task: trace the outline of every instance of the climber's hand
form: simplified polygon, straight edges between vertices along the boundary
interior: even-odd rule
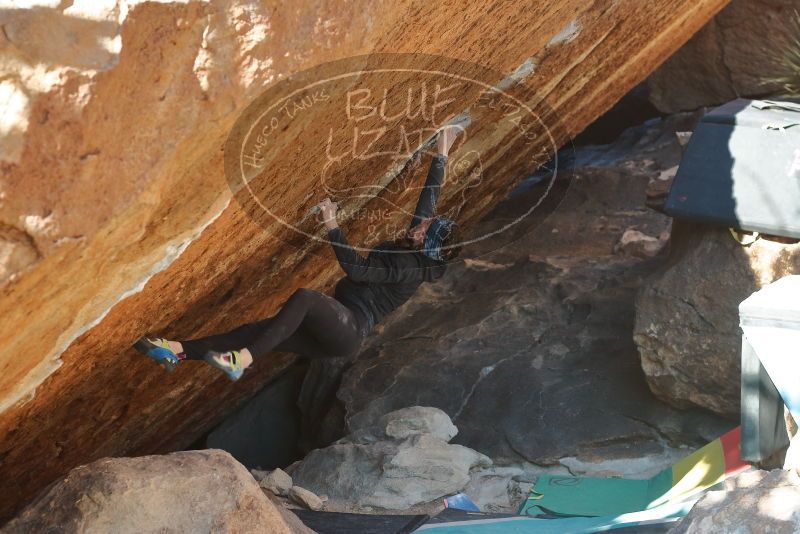
[[[336,219],[337,211],[338,207],[336,203],[332,202],[329,198],[325,198],[319,205],[321,215],[326,228],[329,230],[339,227]]]
[[[456,138],[463,130],[462,126],[452,125],[448,125],[439,130],[438,136],[436,142],[437,148],[437,152],[442,155],[447,156]]]

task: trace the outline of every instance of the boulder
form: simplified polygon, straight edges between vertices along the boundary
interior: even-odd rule
[[[259,486],[272,492],[277,496],[287,496],[293,485],[293,482],[291,476],[281,469],[277,468],[262,477],[256,477],[259,481]]]
[[[771,79],[787,75],[787,70],[781,63],[797,36],[798,26],[795,19],[796,0],[733,0],[648,78],[651,102],[663,112],[668,113],[695,109],[704,106],[716,106],[739,97],[755,97],[782,91],[782,86]]]
[[[311,510],[318,511],[322,509],[324,502],[319,496],[308,490],[299,486],[292,486],[288,492],[288,496],[296,503],[301,505]]]
[[[636,299],[636,318],[633,338],[641,355],[641,364],[651,390],[660,398],[678,407],[699,406],[730,417],[739,416],[741,334],[738,311],[739,303],[762,286],[800,269],[800,244],[787,244],[760,238],[750,246],[743,246],[733,239],[728,230],[674,221],[670,252],[666,264],[644,284]]]
[[[181,340],[220,332],[272,315],[299,286],[328,291],[342,273],[313,219],[302,219],[309,208],[343,186],[370,192],[346,204],[340,222],[354,243],[372,246],[409,218],[425,167],[409,163],[423,141],[399,135],[439,126],[448,114],[473,113],[468,146],[452,153],[453,161],[463,161],[439,200],[440,208],[456,212],[465,229],[491,209],[518,181],[611,106],[683,44],[725,4],[727,0],[655,0],[644,2],[556,0],[526,8],[494,0],[468,4],[402,1],[273,4],[243,0],[60,2],[49,0],[0,8],[0,95],[5,107],[0,132],[0,219],[2,255],[0,389],[0,518],[7,518],[43,488],[75,467],[106,456],[182,449],[195,442],[295,359],[280,353],[260,360],[234,387],[217,371],[197,362],[186,362],[170,376],[130,347],[148,331]],[[358,123],[360,133],[388,126],[376,148],[395,146],[402,156],[367,158],[353,145],[350,158],[331,168],[329,157],[346,154],[356,123],[343,124],[344,108],[297,101],[280,116],[286,120],[265,148],[270,159],[254,184],[286,217],[279,219],[233,196],[242,189],[225,180],[226,140],[246,108],[265,92],[303,81],[307,68],[322,76],[332,64],[349,63],[351,74],[372,66],[373,94],[419,92],[421,73],[380,72],[398,52],[418,69],[464,75],[463,61],[491,73],[449,100],[439,115],[391,110]],[[508,119],[508,107],[491,103],[493,85],[528,92],[521,102],[547,123],[547,132]],[[285,219],[306,224],[301,234],[283,223]],[[330,131],[343,135],[326,151]],[[334,171],[334,182],[320,182],[326,170]],[[373,214],[383,221],[376,235]],[[480,152],[484,165],[469,156]]]
[[[542,472],[541,468],[530,464],[523,466],[499,466],[495,465],[484,468],[472,470],[470,478],[470,482],[463,491],[480,510],[486,512],[513,514],[517,513],[523,501],[530,495],[530,491],[538,476]]]
[[[614,248],[629,227],[655,237],[669,230],[670,218],[645,208],[645,191],[649,181],[677,165],[681,154],[674,131],[685,131],[693,117],[686,115],[649,123],[626,132],[616,144],[578,148],[572,156],[575,164],[558,169],[566,194],[560,197],[557,211],[523,220],[512,245],[496,249],[485,243],[471,245],[463,250],[464,261],[450,266],[446,275],[436,285],[425,285],[367,340],[357,361],[344,374],[338,397],[345,410],[346,432],[356,436],[379,424],[385,414],[418,403],[439,408],[449,416],[460,432],[451,441],[481,452],[502,465],[530,462],[544,468],[588,474],[641,476],[654,473],[735,425],[695,409],[683,413],[657,400],[648,389],[633,340],[635,294],[644,279],[665,262],[665,257],[647,258],[614,254]],[[506,223],[532,204],[528,191],[521,188],[476,226],[484,233]],[[361,454],[348,447],[347,454]]]
[[[325,448],[314,450],[292,470],[293,481],[319,494],[327,495],[326,511],[346,511],[379,509],[386,510],[405,510],[462,490],[470,481],[470,470],[476,467],[488,467],[492,462],[485,456],[463,446],[449,444],[447,439],[442,439],[441,434],[429,433],[423,425],[413,424],[417,431],[397,437],[375,435],[374,428],[354,433]],[[409,413],[415,413],[417,422],[447,418],[439,409],[414,407],[387,414],[382,420],[388,428],[399,428],[409,423]],[[444,427],[453,426],[448,417]]]
[[[660,236],[650,236],[632,228],[625,230],[615,248],[616,252],[635,257],[642,258],[649,258],[658,255],[666,246],[670,235],[669,231],[662,232]]]
[[[92,533],[96,532],[137,533],[191,532],[196,533],[311,533],[297,518],[268,499],[245,468],[224,451],[203,450],[173,453],[163,456],[103,459],[74,469],[64,478],[55,483],[1,530],[6,534],[48,532]]]
[[[726,483],[726,489],[721,491],[709,491],[695,504],[690,513],[674,528],[670,530],[670,534],[713,534],[723,532],[747,534],[768,533],[778,534],[783,533],[790,534],[800,531],[800,478],[793,471],[774,470],[745,472]]]
[[[397,439],[403,439],[413,435],[426,434],[448,442],[458,433],[457,429],[445,412],[438,409],[415,406],[393,412],[382,417],[379,421],[380,426],[387,437]]]

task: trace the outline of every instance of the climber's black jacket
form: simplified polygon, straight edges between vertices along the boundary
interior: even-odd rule
[[[446,263],[427,257],[420,251],[409,251],[398,246],[392,241],[384,241],[370,251],[366,259],[351,247],[341,229],[336,228],[328,231],[328,236],[341,267],[347,275],[336,284],[334,297],[355,312],[361,312],[367,322],[366,331],[410,298],[422,282],[436,280],[444,274]],[[425,184],[420,195],[410,226],[412,228],[424,219],[433,216],[444,173],[447,157],[442,155],[434,155]]]

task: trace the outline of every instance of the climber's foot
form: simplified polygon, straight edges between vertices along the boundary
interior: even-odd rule
[[[241,378],[244,371],[244,367],[242,363],[242,356],[240,351],[234,350],[225,352],[209,351],[204,355],[204,360],[211,365],[224,372],[230,380],[235,381]]]
[[[153,359],[163,367],[167,372],[171,372],[180,362],[182,358],[172,349],[169,341],[162,338],[156,338],[142,337],[134,344],[134,348]]]

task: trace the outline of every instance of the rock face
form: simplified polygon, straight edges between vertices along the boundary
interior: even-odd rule
[[[266,497],[248,471],[227,453],[216,450],[205,450],[132,458],[105,459],[74,469],[62,480],[55,484],[1,530],[5,533],[57,532],[88,533],[95,532],[140,533],[185,532],[304,534],[311,533],[289,511],[281,510]]]
[[[326,448],[314,450],[291,471],[294,482],[319,494],[327,495],[330,499],[324,504],[327,511],[346,511],[375,509],[392,510],[405,510],[460,491],[470,482],[470,470],[475,467],[488,467],[493,462],[485,456],[465,447],[447,443],[456,430],[445,413],[435,408],[414,407],[390,413],[383,417],[378,424],[360,429]]]
[[[646,476],[687,453],[677,445],[702,445],[735,425],[695,412],[681,413],[654,399],[647,387],[633,340],[634,300],[638,286],[665,260],[664,255],[645,260],[614,249],[629,228],[655,238],[669,229],[670,219],[644,207],[647,183],[676,165],[681,153],[673,132],[686,130],[689,117],[679,116],[630,130],[614,145],[576,149],[573,167],[559,169],[565,191],[554,213],[529,220],[530,226],[520,228],[512,245],[488,251],[479,243],[464,249],[465,262],[453,265],[439,283],[425,286],[366,340],[361,356],[344,375],[338,395],[349,431],[369,425],[393,410],[417,403],[437,407],[448,414],[460,431],[452,441],[474,449],[502,464],[526,462],[582,473]],[[490,231],[530,205],[529,191],[522,189],[480,222],[481,231]]]
[[[709,534],[723,532],[734,532],[744,534],[769,533],[795,533],[800,531],[800,478],[793,471],[774,470],[769,472],[763,471],[747,472],[740,475],[728,483],[725,491],[710,491],[694,506],[689,514],[674,528],[670,530],[670,534]]]
[[[781,62],[792,40],[797,38],[797,23],[793,20],[797,6],[796,0],[734,0],[649,77],[650,99],[662,112],[670,113],[694,109],[703,106],[716,106],[739,97],[758,96],[781,90],[780,85],[769,80],[786,74]]]
[[[4,106],[0,160],[0,248],[17,250],[2,259],[0,386],[0,518],[7,517],[40,489],[73,467],[107,456],[173,450],[194,442],[234,406],[286,366],[292,357],[278,354],[260,362],[234,387],[212,369],[190,362],[169,377],[129,348],[146,331],[181,339],[217,332],[269,315],[299,286],[328,290],[340,272],[327,246],[313,239],[300,239],[264,213],[255,221],[233,199],[224,177],[224,143],[239,113],[270,84],[316,64],[361,54],[409,52],[456,56],[502,73],[493,84],[524,80],[537,94],[522,103],[560,124],[550,139],[531,135],[533,143],[497,128],[503,110],[490,110],[471,125],[468,150],[485,154],[481,184],[466,191],[447,190],[439,202],[446,209],[463,206],[459,218],[466,228],[489,210],[517,179],[533,169],[532,157],[545,145],[562,145],[644,78],[726,4],[726,0],[656,0],[649,2],[559,0],[525,8],[489,0],[464,5],[416,1],[273,5],[240,0],[145,2],[108,0],[101,2],[41,2],[38,7],[0,9],[2,64],[0,93]],[[325,162],[324,135],[341,126],[341,113],[314,111],[285,129],[259,184],[286,209],[305,209],[325,196],[307,182]],[[393,168],[387,161],[366,164],[346,176],[354,186],[372,186]],[[370,221],[350,215],[339,221],[356,240],[368,235]],[[414,201],[411,194],[397,199],[398,213],[386,224],[403,222]],[[364,202],[393,195],[394,183],[380,182]],[[385,75],[382,86],[403,89],[408,84]],[[478,102],[475,94],[456,103],[464,110]]]
[[[786,244],[760,239],[747,248],[737,243],[726,229],[718,229],[675,221],[669,259],[663,269],[648,280],[637,297],[634,339],[638,347],[648,383],[657,396],[677,406],[700,406],[735,418],[739,412],[741,331],[739,327],[738,304],[762,286],[800,269],[800,244]]]

